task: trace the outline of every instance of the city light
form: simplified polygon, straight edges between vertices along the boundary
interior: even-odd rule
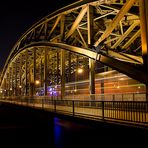
[[[19,84],[19,88],[22,88],[21,84],[20,86]]]
[[[36,85],[40,84],[40,82],[41,81],[37,80],[35,82]]]
[[[81,68],[79,68],[78,71],[79,74],[83,73],[83,69]]]

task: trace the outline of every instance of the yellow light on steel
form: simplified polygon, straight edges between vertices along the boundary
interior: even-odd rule
[[[79,68],[78,71],[79,74],[83,73],[83,69],[81,68]]]
[[[38,80],[36,80],[35,83],[37,85],[41,82]]]

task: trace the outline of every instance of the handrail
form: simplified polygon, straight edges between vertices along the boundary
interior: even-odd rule
[[[143,125],[147,126],[148,124],[148,102],[144,101],[105,101],[85,100],[55,100],[44,97],[42,98],[37,98],[39,99],[33,98],[15,98],[0,99],[0,101],[25,106],[36,108],[38,108],[49,111],[57,113],[66,114],[72,116],[77,116],[85,118],[89,118],[94,120],[100,120],[113,121],[118,123],[131,124],[143,126]]]
[[[98,94],[86,94],[80,95],[82,94],[77,94],[65,95],[65,100],[88,100],[105,101],[146,101],[146,94],[145,92],[131,93],[133,92],[129,92],[125,93],[114,93]],[[60,94],[59,96],[50,95],[52,96],[4,96],[0,98],[6,99],[13,98],[11,99],[27,98],[25,99],[33,98],[37,99],[42,98],[47,98],[52,100],[53,98],[54,100],[57,99],[57,100],[61,99],[61,98]]]

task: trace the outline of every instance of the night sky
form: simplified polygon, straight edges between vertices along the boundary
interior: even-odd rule
[[[19,38],[35,23],[41,19],[45,16],[53,12],[58,9],[71,3],[74,2],[79,1],[77,0],[39,0],[41,1],[33,0],[25,0],[21,1],[15,0],[11,1],[7,0],[5,0],[1,2],[0,7],[0,71],[1,71],[10,52],[12,48]]]

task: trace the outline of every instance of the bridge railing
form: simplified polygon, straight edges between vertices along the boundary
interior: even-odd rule
[[[54,100],[53,98],[45,97],[35,98],[27,97],[29,98],[26,97],[22,98],[13,98],[1,99],[1,101],[17,104],[31,107],[38,108],[51,111],[74,116],[80,116],[84,118],[88,118],[97,120],[101,120],[112,121],[129,124],[142,125],[148,125],[148,102],[144,101],[108,101],[78,100]]]
[[[146,99],[146,93],[123,93],[125,94],[121,93],[118,93],[114,94],[90,94],[92,95],[88,94],[82,94],[84,95],[78,94],[65,96],[65,99],[72,100],[70,99],[77,100],[89,100],[104,101],[145,101]]]

